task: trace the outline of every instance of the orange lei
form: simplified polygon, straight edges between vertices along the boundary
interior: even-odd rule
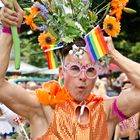
[[[56,81],[49,81],[51,82],[46,82],[42,84],[42,88],[40,88],[35,91],[40,103],[44,105],[49,105],[53,107],[57,104],[59,104],[65,102],[67,100],[73,100],[73,99],[70,95],[68,91],[68,89],[67,91],[64,87],[60,87],[59,83]],[[86,103],[93,102],[91,101],[96,101],[103,100],[103,98],[99,97],[94,96],[96,95],[91,95],[91,97],[90,95],[86,101]]]

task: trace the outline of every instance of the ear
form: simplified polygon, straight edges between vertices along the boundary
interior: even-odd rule
[[[59,75],[60,79],[62,79],[63,81],[64,77],[62,66],[60,66],[59,69]]]

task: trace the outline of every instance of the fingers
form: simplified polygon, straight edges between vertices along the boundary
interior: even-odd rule
[[[23,10],[21,8],[16,0],[14,0],[13,5],[15,10],[18,14],[18,27],[20,27],[22,23],[24,14]]]
[[[18,12],[22,13],[23,11],[16,0],[14,0],[13,5],[16,12]]]
[[[6,0],[1,0],[4,5],[8,8],[12,9],[12,4],[8,2],[10,1]]]
[[[109,51],[111,51],[115,49],[114,46],[113,42],[111,37],[105,37],[105,40],[109,49]]]
[[[3,25],[4,26],[8,27],[12,25],[14,25],[20,27],[22,23],[23,19],[23,11],[20,7],[16,0],[13,0],[13,4],[9,3],[9,1],[7,0],[2,0],[2,1],[4,5],[4,6],[1,10],[1,19],[0,19]],[[15,11],[12,10],[12,6],[13,6]]]
[[[108,37],[104,37],[107,44],[108,43],[112,42],[112,39],[109,35]]]
[[[5,26],[5,24],[10,25],[17,25],[18,21],[18,17],[17,19],[18,14],[10,9],[6,7],[3,7],[1,10],[1,21]]]

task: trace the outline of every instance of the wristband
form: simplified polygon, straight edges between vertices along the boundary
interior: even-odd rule
[[[2,32],[5,33],[12,34],[11,29],[12,28],[6,27],[2,27]],[[17,28],[18,33],[20,33],[20,28]]]

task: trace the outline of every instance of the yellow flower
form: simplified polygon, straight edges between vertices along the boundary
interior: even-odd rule
[[[48,45],[55,45],[56,43],[56,41],[54,37],[48,32],[46,33],[47,32],[43,32],[43,34],[42,32],[38,38],[39,44],[41,47],[42,48]]]
[[[120,22],[115,19],[117,18],[110,16],[106,16],[106,18],[104,20],[103,26],[104,30],[108,35],[113,37],[117,37],[117,36],[120,32]]]

